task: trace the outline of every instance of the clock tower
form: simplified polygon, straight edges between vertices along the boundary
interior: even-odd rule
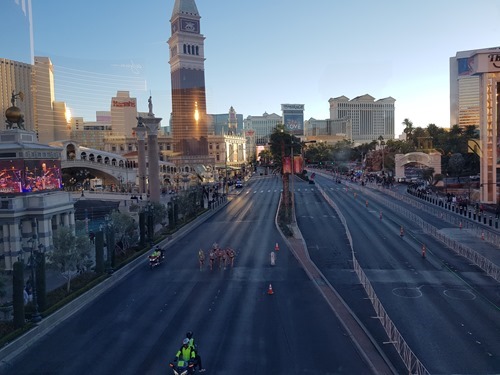
[[[173,139],[175,156],[190,164],[204,164],[203,159],[208,157],[208,126],[207,122],[204,67],[204,37],[200,32],[200,17],[194,0],[175,0],[173,12],[170,20],[171,26],[171,36],[168,41],[170,56],[169,62],[171,71],[172,106],[171,131]]]

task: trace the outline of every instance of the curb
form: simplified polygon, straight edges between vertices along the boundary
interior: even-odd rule
[[[38,339],[80,310],[84,306],[105,292],[120,281],[133,270],[143,264],[144,259],[139,257],[117,270],[106,279],[93,288],[45,318],[34,327],[20,337],[9,343],[0,349],[0,370],[4,368],[8,368],[8,362],[11,361],[25,350],[30,348]],[[182,227],[170,237],[157,244],[163,247],[174,243],[196,228],[224,207],[231,202],[227,199],[217,207],[206,212],[190,223]]]

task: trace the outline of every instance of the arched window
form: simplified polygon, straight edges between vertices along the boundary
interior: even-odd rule
[[[87,156],[86,152],[82,152],[80,155],[80,159],[83,160],[87,160]]]
[[[67,160],[74,160],[76,157],[76,152],[74,144],[68,144],[66,147],[66,156]]]
[[[89,161],[94,162],[95,161],[95,157],[94,154],[89,154]]]
[[[119,165],[118,163],[119,167],[124,167],[124,161],[123,160],[119,160]]]
[[[102,163],[103,161],[103,159],[101,155],[98,155],[97,157],[97,161],[98,163]]]
[[[110,163],[110,158],[106,156],[104,159],[104,164],[105,164],[109,165]]]

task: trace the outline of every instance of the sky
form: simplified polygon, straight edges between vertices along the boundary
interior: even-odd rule
[[[377,100],[388,97],[395,98],[395,119],[396,137],[402,133],[404,119],[410,119],[415,127],[425,127],[430,123],[449,128],[449,58],[461,51],[500,46],[500,0],[419,0],[361,0],[353,1],[331,0],[289,1],[281,0],[195,0],[201,19],[201,32],[205,38],[205,78],[208,114],[228,113],[231,106],[244,117],[261,115],[265,112],[281,115],[281,104],[305,104],[304,119],[329,119],[329,99],[344,95],[351,99],[367,93]],[[66,102],[75,117],[82,117],[87,121],[95,121],[95,111],[109,111],[111,99],[119,91],[129,91],[131,96],[138,98],[138,111],[148,112],[148,95],[153,97],[154,113],[167,125],[171,110],[171,92],[168,41],[170,34],[170,19],[175,0],[72,0],[32,0],[32,49],[35,56],[49,56],[54,66],[56,100]],[[0,57],[29,63],[30,40],[25,31],[17,33],[4,33],[0,38]],[[26,0],[0,0],[0,12],[6,29],[26,28],[24,24],[14,23],[12,14],[19,15]],[[19,57],[28,53],[28,61]]]

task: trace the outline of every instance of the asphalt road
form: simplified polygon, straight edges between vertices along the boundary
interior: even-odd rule
[[[169,372],[168,363],[179,348],[186,331],[193,330],[208,374],[368,374],[372,373],[336,316],[298,262],[287,248],[274,224],[274,219],[281,189],[281,179],[270,176],[256,177],[251,180],[231,202],[194,231],[166,247],[166,263],[151,271],[145,261],[124,279],[42,337],[20,355],[2,366],[2,374],[155,374]],[[214,243],[237,250],[234,267],[198,270],[197,253],[200,247],[206,250]],[[270,254],[278,242],[279,248],[275,267],[270,265]],[[273,288],[274,294],[268,294],[269,286]]]
[[[337,184],[332,179],[318,176],[316,180],[338,206],[345,218],[352,236],[355,254],[389,316],[419,359],[432,374],[500,374],[500,302],[499,285],[465,259],[456,255],[431,237],[424,235],[415,222],[401,214],[401,210],[394,210],[380,203],[376,198],[377,193],[364,194],[363,189],[357,191],[349,189],[345,184]],[[305,197],[296,199],[299,225],[307,243],[312,258],[361,320],[369,325],[357,288],[353,285],[348,256],[340,252],[335,241],[326,241],[321,234],[340,230],[332,217],[331,223],[319,222],[321,199],[317,202],[318,207],[311,205],[301,206]],[[428,221],[442,230],[450,226],[438,218],[426,217]],[[425,261],[421,256],[423,243],[427,249]],[[314,233],[314,228],[322,229]]]

